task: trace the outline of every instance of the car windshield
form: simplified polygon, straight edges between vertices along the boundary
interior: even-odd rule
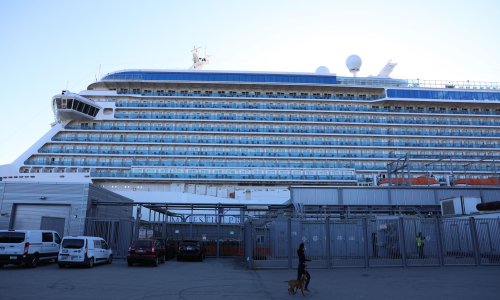
[[[63,248],[74,249],[79,249],[83,247],[84,245],[84,240],[82,239],[64,239],[62,246]]]
[[[134,247],[141,248],[147,248],[151,247],[152,243],[151,245],[152,242],[148,240],[137,240],[139,241],[135,241],[134,245],[136,246]]]
[[[25,239],[25,233],[23,232],[0,232],[0,243],[20,243],[24,241]]]
[[[195,241],[183,241],[182,244],[182,246],[190,246],[194,247],[199,246],[199,243]]]

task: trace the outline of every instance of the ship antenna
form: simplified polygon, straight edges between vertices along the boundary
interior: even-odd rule
[[[194,47],[192,51],[192,57],[193,65],[189,68],[192,69],[202,69],[204,65],[208,64],[209,62],[208,55],[207,57],[206,53],[204,57],[200,57],[198,53],[198,50],[202,47]]]

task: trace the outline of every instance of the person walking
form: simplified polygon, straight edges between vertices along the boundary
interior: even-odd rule
[[[308,288],[311,276],[310,275],[306,268],[306,261],[311,261],[305,257],[305,246],[303,242],[299,245],[297,252],[297,254],[299,259],[299,263],[297,273],[297,280],[300,280],[303,274],[305,274],[307,278],[306,283],[304,289],[305,291],[309,291]]]
[[[425,237],[423,237],[421,232],[420,231],[416,237],[416,244],[418,252],[419,259],[420,258],[424,258],[424,253]]]

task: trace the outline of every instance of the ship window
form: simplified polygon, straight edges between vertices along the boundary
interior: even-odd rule
[[[451,111],[457,111],[457,108],[451,108]]]
[[[440,107],[439,110],[442,111],[446,111],[446,108],[442,107]]]

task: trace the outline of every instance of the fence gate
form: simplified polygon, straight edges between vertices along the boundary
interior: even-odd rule
[[[86,218],[85,235],[101,237],[107,241],[113,252],[114,258],[125,258],[127,255],[128,248],[133,238],[134,228],[134,222],[130,220],[110,219],[102,219]]]

